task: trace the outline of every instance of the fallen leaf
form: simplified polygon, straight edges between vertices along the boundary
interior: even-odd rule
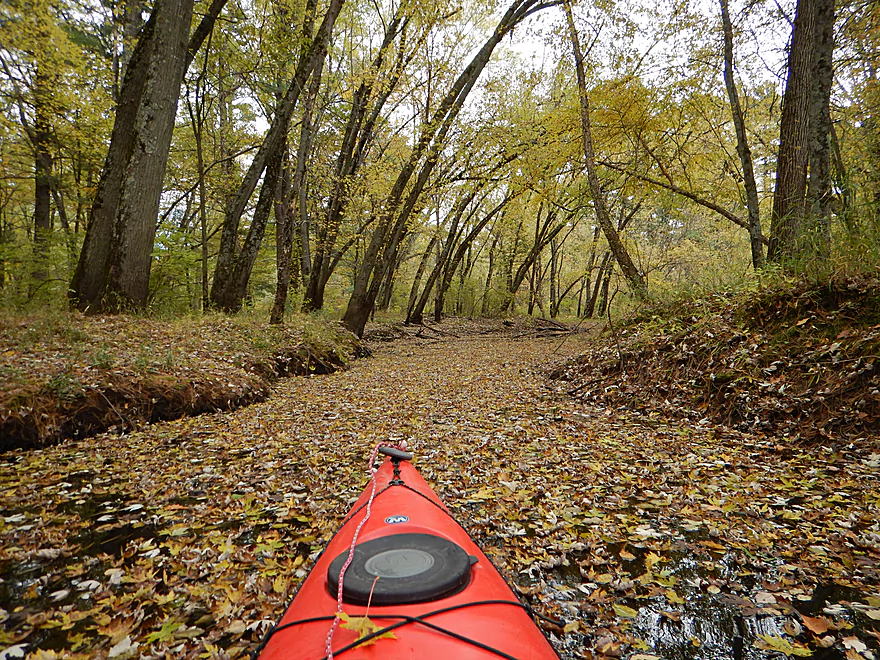
[[[793,644],[784,638],[768,634],[759,634],[755,646],[764,650],[770,650],[779,652],[789,656],[807,657],[812,655],[812,651],[804,646]]]
[[[110,649],[108,654],[108,658],[121,658],[119,659],[130,657],[135,652],[139,645],[137,642],[133,644],[130,636],[127,636]]]
[[[856,637],[852,636],[848,637],[845,637],[841,640],[845,648],[854,650],[859,653],[863,653],[867,651],[867,647],[864,642],[863,642]]]
[[[816,635],[823,635],[830,627],[830,622],[823,617],[816,617],[802,616],[801,619],[804,626]]]
[[[26,657],[27,644],[17,644],[0,651],[0,660],[15,660]]]
[[[336,616],[344,622],[340,626],[358,633],[358,640],[363,639],[373,634],[383,630],[383,626],[378,625],[373,622],[366,616],[351,616],[344,612],[339,612]],[[397,639],[392,631],[388,631],[375,636],[364,642],[361,646],[368,646],[374,644],[380,639],[386,638],[393,639]]]
[[[623,618],[636,618],[638,615],[638,611],[632,608],[622,604],[614,603],[613,608],[616,614]]]

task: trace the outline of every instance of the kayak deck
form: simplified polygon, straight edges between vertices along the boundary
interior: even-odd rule
[[[371,487],[366,488],[300,588],[278,624],[261,644],[260,658],[267,660],[313,660],[326,657],[326,640],[336,612],[338,571],[349,553],[353,537],[369,506],[370,516],[357,537],[356,555],[344,578],[345,599],[342,609],[349,618],[367,615],[365,600],[371,600],[368,617],[380,631],[359,640],[359,632],[340,625],[333,636],[333,657],[356,659],[434,658],[472,660],[495,658],[539,660],[559,657],[495,567],[408,461],[387,459],[376,473],[376,495],[370,501]]]

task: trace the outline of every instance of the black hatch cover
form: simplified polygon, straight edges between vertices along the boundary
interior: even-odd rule
[[[343,601],[351,604],[366,605],[372,592],[371,605],[389,605],[415,603],[437,600],[457,593],[467,585],[470,579],[470,566],[477,561],[457,544],[439,536],[421,533],[400,533],[367,541],[356,546],[353,559],[344,576]],[[350,554],[348,549],[335,558],[328,568],[328,580],[331,594],[335,596],[338,590],[339,572]]]

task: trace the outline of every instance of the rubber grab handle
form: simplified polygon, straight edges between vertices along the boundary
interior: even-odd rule
[[[404,460],[409,461],[413,459],[413,454],[408,452],[403,451],[394,447],[386,446],[379,446],[379,452],[396,460]]]

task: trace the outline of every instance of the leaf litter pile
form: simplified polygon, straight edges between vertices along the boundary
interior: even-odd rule
[[[372,359],[356,361],[348,371],[278,382],[267,400],[240,410],[160,423],[120,437],[110,435],[6,456],[0,479],[0,656],[43,658],[244,658],[279,616],[319,552],[367,482],[366,460],[376,441],[406,439],[416,455],[415,465],[522,595],[538,610],[565,623],[545,630],[564,658],[775,658],[799,656],[876,660],[880,655],[880,447],[875,439],[804,446],[707,422],[681,422],[658,411],[643,415],[580,402],[556,391],[541,377],[537,366],[584,349],[583,339],[560,340],[502,337],[458,338],[448,336],[429,341],[411,338],[376,346]]]
[[[693,421],[707,418],[739,429],[815,441],[880,432],[880,278],[861,276],[836,278],[822,286],[800,283],[778,286],[740,300],[721,297],[692,301],[678,309],[662,309],[649,319],[619,330],[612,341],[601,343],[551,373],[552,378],[568,382],[567,393],[591,403],[609,407],[663,412],[672,408]]]

